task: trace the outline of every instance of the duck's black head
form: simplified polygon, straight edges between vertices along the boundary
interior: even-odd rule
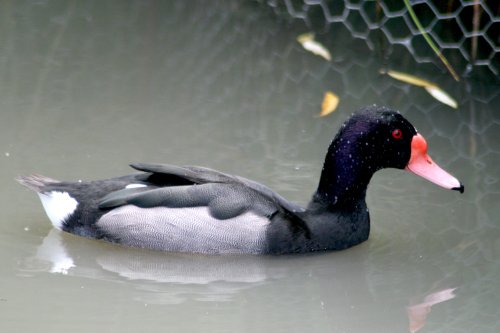
[[[446,188],[459,190],[463,191],[463,186],[453,177],[437,166],[427,154],[427,144],[411,123],[398,112],[385,107],[370,106],[359,110],[350,117],[343,125],[329,147],[318,188],[313,200],[321,201],[330,205],[348,205],[364,199],[367,186],[374,172],[383,168],[391,168],[406,169]]]

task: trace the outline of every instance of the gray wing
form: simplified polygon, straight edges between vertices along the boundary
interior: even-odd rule
[[[208,168],[196,166],[179,166],[164,164],[156,164],[136,163],[129,165],[133,168],[140,171],[156,174],[171,175],[182,178],[197,184],[200,184],[212,182],[229,182],[235,178],[230,175]]]
[[[241,214],[250,211],[259,216],[271,217],[280,208],[273,201],[269,200],[258,193],[240,184],[212,183],[208,184],[181,186],[175,186],[158,188],[150,190],[134,189],[126,189],[110,193],[100,201],[99,207],[103,209],[108,209],[126,205],[133,205],[142,208],[152,208],[157,207],[176,208],[207,207],[211,216],[217,219],[222,220],[236,217]]]
[[[303,212],[304,208],[297,204],[289,201],[278,194],[266,186],[243,177],[229,175],[212,169],[196,166],[178,166],[163,164],[151,164],[139,163],[130,165],[137,170],[157,174],[171,175],[185,179],[196,184],[215,183],[226,183],[241,184],[250,189],[251,189],[272,201],[286,210],[293,213],[299,212]]]

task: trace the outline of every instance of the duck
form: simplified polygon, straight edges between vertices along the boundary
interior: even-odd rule
[[[164,251],[209,254],[286,254],[341,250],[360,244],[370,237],[370,215],[365,199],[368,185],[375,172],[385,168],[403,169],[447,189],[464,192],[464,187],[460,181],[437,165],[427,153],[428,146],[426,140],[402,114],[388,107],[372,105],[359,109],[346,120],[329,145],[317,188],[307,206],[303,207],[286,199],[268,187],[252,180],[203,167],[140,163],[130,165],[137,173],[102,180],[66,182],[35,174],[16,178],[18,182],[37,193],[48,217],[55,228],[75,235],[133,247]]]

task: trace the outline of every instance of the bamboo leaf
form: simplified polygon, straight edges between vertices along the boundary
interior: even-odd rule
[[[412,75],[406,73],[395,71],[389,70],[385,73],[393,78],[406,83],[412,84],[412,85],[424,87],[429,86],[431,86],[436,85],[428,81]]]
[[[444,104],[456,109],[458,108],[458,104],[457,103],[453,98],[440,88],[439,87],[434,85],[429,85],[431,86],[425,86],[426,91],[437,100]]]
[[[422,87],[433,97],[440,102],[449,106],[456,109],[458,108],[457,102],[448,94],[434,83],[420,78],[413,75],[401,72],[389,70],[385,71],[382,70],[381,73],[386,74],[397,80],[410,84],[417,86]]]
[[[459,77],[453,68],[441,52],[437,47],[429,36],[426,32],[412,8],[409,0],[403,0],[408,11],[413,21],[424,38],[428,44],[435,53],[446,67],[452,76],[456,81],[460,81]]]

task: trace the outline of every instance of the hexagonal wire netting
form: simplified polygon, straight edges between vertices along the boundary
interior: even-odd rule
[[[294,18],[304,20],[313,30],[324,33],[333,33],[346,32],[354,38],[364,40],[371,51],[382,48],[388,57],[395,47],[405,47],[417,63],[433,63],[442,68],[443,64],[432,50],[417,27],[403,1],[389,0],[366,1],[356,0],[344,1],[322,0],[267,0],[267,4],[275,8],[278,13],[287,14]],[[497,1],[435,0],[411,0],[411,6],[423,27],[442,53],[461,76],[480,75],[492,76],[498,80],[500,72],[500,6]]]

